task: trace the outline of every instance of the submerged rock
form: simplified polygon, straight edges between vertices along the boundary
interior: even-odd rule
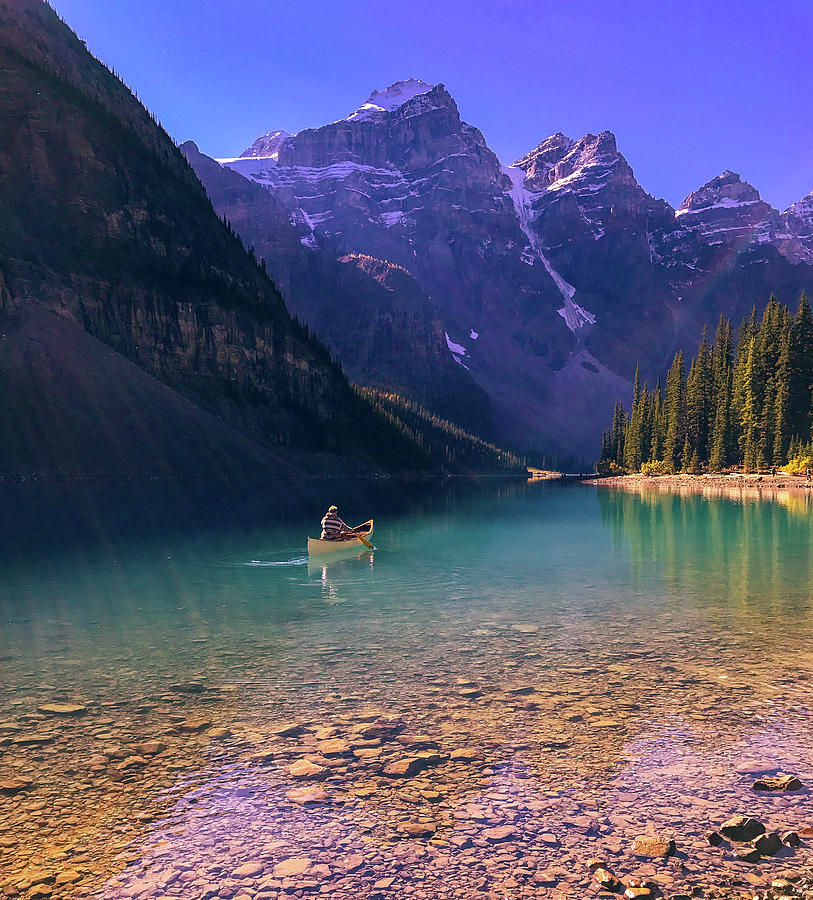
[[[731,840],[741,842],[746,842],[754,839],[765,832],[765,826],[756,819],[749,817],[738,815],[726,821],[719,829],[720,833]]]
[[[513,827],[507,825],[486,829],[482,833],[483,838],[490,843],[499,843],[513,839],[518,836],[518,831]]]
[[[86,714],[88,710],[87,706],[82,704],[68,703],[53,703],[51,704],[43,704],[37,707],[38,712],[44,715],[51,715],[61,717],[78,717]]]
[[[265,870],[265,865],[259,861],[251,861],[243,864],[233,871],[232,875],[236,878],[247,878],[256,877],[262,874]]]
[[[322,803],[328,800],[328,795],[323,789],[315,787],[303,787],[301,788],[295,788],[287,792],[286,797],[294,803],[303,806]]]
[[[325,767],[321,766],[306,759],[300,759],[293,763],[289,769],[289,773],[292,777],[300,779],[309,779],[320,780],[329,774],[329,770]]]
[[[389,764],[383,769],[383,773],[389,777],[412,777],[423,771],[427,768],[440,762],[440,756],[436,754],[427,754],[420,756],[406,757]]]
[[[29,789],[34,785],[33,780],[27,778],[17,777],[14,777],[0,781],[0,794],[12,796]]]
[[[204,684],[197,682],[183,682],[170,684],[168,690],[174,693],[199,694],[203,693],[207,690]]]
[[[753,841],[754,848],[764,855],[773,855],[779,851],[784,846],[781,837],[775,832],[769,832],[761,835]]]
[[[667,835],[657,834],[640,835],[635,838],[632,844],[632,852],[635,856],[664,858],[673,855],[676,849],[675,841]]]
[[[802,784],[796,776],[792,775],[779,774],[773,777],[767,776],[757,779],[753,784],[754,789],[760,791],[795,791],[801,789]]]
[[[620,892],[623,886],[620,880],[606,868],[602,867],[597,867],[593,873],[594,880],[606,890],[613,892]]]
[[[311,866],[311,862],[310,858],[304,857],[292,857],[281,862],[275,865],[273,871],[274,877],[293,877],[306,873]]]
[[[272,734],[279,737],[293,737],[302,735],[306,730],[304,726],[298,723],[292,723],[290,722],[279,725],[271,730]]]
[[[177,725],[177,729],[182,732],[193,733],[203,731],[211,727],[212,723],[210,719],[203,717],[199,717],[193,716],[186,719]]]

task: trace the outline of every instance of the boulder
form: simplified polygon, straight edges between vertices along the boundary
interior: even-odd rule
[[[802,783],[795,775],[779,774],[775,776],[765,776],[758,779],[753,783],[753,789],[760,791],[795,791],[801,789]]]
[[[671,837],[661,834],[645,834],[635,838],[632,844],[632,853],[637,856],[644,857],[648,857],[665,858],[674,854],[676,849],[675,842]]]
[[[765,826],[757,820],[753,818],[745,816],[737,815],[726,821],[719,829],[720,833],[731,840],[741,842],[746,842],[754,839],[765,832]]]
[[[778,833],[774,832],[762,834],[753,841],[753,846],[758,850],[760,854],[771,856],[777,853],[784,845],[781,838]]]

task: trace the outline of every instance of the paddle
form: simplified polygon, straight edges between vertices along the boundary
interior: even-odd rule
[[[355,537],[364,545],[369,549],[374,549],[373,545],[362,536],[354,531]],[[364,526],[356,526],[360,528]],[[369,524],[368,522],[364,524]]]

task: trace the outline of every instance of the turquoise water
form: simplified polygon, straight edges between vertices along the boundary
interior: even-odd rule
[[[19,485],[4,494],[0,592],[0,776],[34,781],[2,810],[14,872],[68,869],[82,876],[59,892],[105,896],[191,896],[274,896],[326,886],[339,897],[395,876],[406,894],[431,886],[439,856],[465,897],[485,890],[556,891],[585,877],[576,861],[600,853],[624,856],[631,836],[653,827],[673,829],[694,857],[683,873],[649,862],[650,876],[685,883],[745,864],[709,855],[701,834],[743,807],[794,828],[810,811],[806,792],[775,798],[750,791],[755,771],[791,770],[813,785],[810,708],[813,667],[813,577],[811,512],[804,495],[769,502],[600,490],[584,485],[489,480],[442,485],[360,483],[311,491],[299,512],[261,486],[168,493],[159,488],[74,489]],[[374,550],[331,561],[307,561],[305,539],[335,495],[351,523],[375,516]],[[430,750],[439,757],[407,783],[382,774],[387,763]],[[478,854],[494,856],[487,828],[515,828],[499,845],[504,861],[477,871]],[[312,781],[291,774],[291,764],[306,757],[323,770]],[[304,785],[326,794],[304,807],[286,795]],[[38,709],[51,702],[77,704],[78,716],[59,716]],[[368,722],[391,725],[392,735],[365,740],[363,730]],[[309,864],[295,876],[276,866],[303,857]],[[355,854],[370,858],[354,875],[342,861]],[[416,875],[405,879],[399,855],[407,852]],[[338,755],[321,748],[324,739],[347,743]],[[276,734],[286,722],[301,726],[294,738]],[[432,830],[396,843],[408,826]],[[147,740],[162,744],[157,754],[136,751]],[[247,861],[259,869],[253,876],[233,873]],[[203,720],[200,730],[182,729],[189,719]]]

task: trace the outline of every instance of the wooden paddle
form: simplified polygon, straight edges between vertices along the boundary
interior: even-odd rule
[[[356,538],[364,545],[369,549],[374,549],[373,545],[362,536],[358,533],[354,532]],[[362,527],[361,525],[357,527]]]

